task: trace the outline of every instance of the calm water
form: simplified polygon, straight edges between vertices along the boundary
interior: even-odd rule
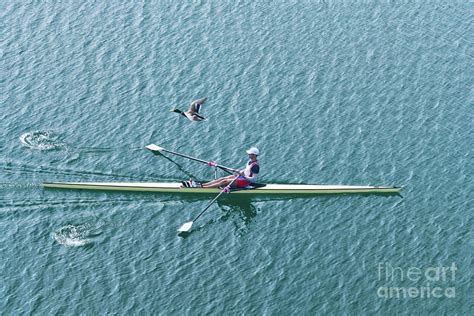
[[[468,314],[473,312],[473,134],[473,45],[472,2],[425,3],[283,1],[195,2],[186,5],[165,1],[8,1],[0,3],[0,231],[1,311],[5,314],[31,313],[102,314],[321,314]],[[151,143],[239,168],[246,160],[244,149],[254,144],[261,149],[262,181],[285,183],[404,185],[402,196],[325,196],[301,199],[243,199],[228,197],[215,204],[195,225],[195,230],[186,238],[176,237],[176,229],[201,211],[210,200],[198,197],[178,198],[169,195],[45,190],[41,186],[42,181],[149,181],[212,178],[212,168],[176,157],[155,157],[143,148]],[[192,99],[208,97],[203,113],[209,120],[194,124],[168,111],[175,106],[185,109]]]

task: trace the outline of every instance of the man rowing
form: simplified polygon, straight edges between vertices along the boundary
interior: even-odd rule
[[[224,187],[232,183],[231,187],[236,188],[243,188],[247,187],[256,181],[260,170],[259,162],[256,157],[259,155],[259,151],[256,147],[252,147],[246,151],[249,158],[244,169],[240,170],[235,170],[239,175],[231,175],[200,184],[192,180],[188,181],[183,181],[183,187],[198,187],[207,188]],[[215,166],[215,163],[211,162],[207,164],[211,166]]]

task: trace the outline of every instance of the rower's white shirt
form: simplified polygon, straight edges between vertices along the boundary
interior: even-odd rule
[[[257,166],[258,168],[259,169],[259,164],[258,160],[256,161],[252,161],[250,158],[247,163],[245,168],[242,170],[243,174],[244,177],[248,180],[252,182],[256,182],[259,170],[258,169],[255,173],[252,169],[252,167]]]

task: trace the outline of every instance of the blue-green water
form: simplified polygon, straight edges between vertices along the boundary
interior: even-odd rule
[[[0,3],[0,171],[0,292],[2,313],[133,314],[378,314],[469,314],[473,312],[473,201],[472,197],[473,47],[472,3],[375,2],[261,1],[175,3],[168,1],[11,1]],[[313,198],[272,200],[224,198],[196,222],[194,231],[186,238],[177,237],[175,230],[202,210],[210,200],[197,197],[181,198],[157,194],[89,192],[46,190],[41,187],[42,181],[149,181],[212,178],[213,169],[184,159],[155,157],[143,148],[150,143],[240,168],[247,159],[243,150],[254,144],[261,149],[262,182],[382,185],[403,185],[403,196],[324,196]],[[186,108],[192,99],[208,97],[203,113],[209,120],[194,124],[168,110],[174,107]],[[385,287],[414,288],[408,298],[384,295]],[[453,265],[444,278],[434,272]]]

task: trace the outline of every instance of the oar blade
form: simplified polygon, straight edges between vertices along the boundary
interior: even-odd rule
[[[144,147],[151,151],[155,154],[158,154],[163,150],[165,149],[155,144],[151,144]]]
[[[182,225],[178,230],[178,234],[183,233],[189,232],[190,231],[193,224],[192,220],[191,222],[187,222]]]

